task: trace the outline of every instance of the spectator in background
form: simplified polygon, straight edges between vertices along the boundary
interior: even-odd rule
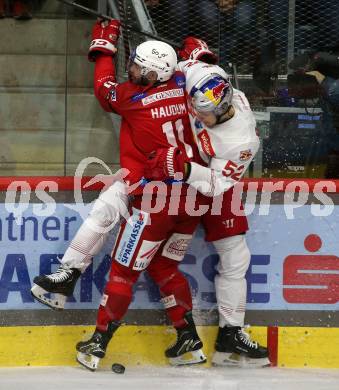
[[[264,94],[270,96],[274,95],[275,85],[279,71],[279,67],[286,63],[285,59],[287,55],[288,11],[288,2],[279,0],[216,0],[221,13],[220,40],[220,60],[223,64],[230,62],[236,65],[238,69],[238,73],[248,74],[252,73],[254,84],[260,94]]]
[[[327,137],[329,148],[327,165],[325,173],[325,177],[339,179],[339,56],[339,44],[336,51],[336,54],[332,53],[320,52],[316,53],[313,57],[314,64],[313,68],[318,69],[319,70],[312,70],[306,73],[315,77],[322,89],[323,93],[323,100],[322,108],[324,112],[324,125],[329,127]]]
[[[328,159],[325,174],[325,178],[339,178],[339,40],[336,45],[324,51],[318,51],[306,53],[296,57],[288,66],[296,72],[302,78],[304,73],[309,76],[313,76],[322,89],[320,89],[321,95],[320,104],[323,111],[323,131],[327,141],[328,149]]]
[[[211,0],[144,0],[156,29],[160,37],[164,37],[172,40],[176,42],[181,42],[186,36],[195,36],[208,42],[210,47],[217,49],[219,41],[219,11],[215,1]]]
[[[8,17],[12,17],[17,20],[28,20],[32,18],[32,11],[33,5],[32,0],[0,0],[0,18]]]
[[[320,45],[323,47],[332,45],[333,39],[338,39],[339,35],[339,25],[338,21],[339,9],[339,4],[338,0],[327,0],[323,1],[309,0],[297,0],[295,4],[295,52],[300,53],[311,50],[317,50]]]
[[[221,13],[220,25],[220,58],[222,62],[232,62],[238,66],[245,65],[249,58],[255,58],[255,50],[257,43],[256,14],[256,6],[255,1],[249,0],[217,0],[217,4]]]
[[[281,0],[196,0],[144,0],[158,34],[175,42],[181,40],[187,36],[195,36],[208,42],[210,47],[219,54],[220,65],[227,68],[229,63],[236,65],[240,73],[248,74],[253,73],[253,78],[260,95],[272,95],[275,87],[274,82],[277,78],[278,71],[277,50],[281,51],[280,46],[286,47],[288,6],[280,6]],[[274,31],[285,28],[284,32],[276,38]]]

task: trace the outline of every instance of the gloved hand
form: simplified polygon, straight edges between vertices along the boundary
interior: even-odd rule
[[[183,60],[189,60],[187,59],[195,60],[199,60],[206,63],[211,64],[216,64],[218,60],[217,56],[210,50],[209,50],[208,46],[206,42],[194,37],[190,36],[185,38],[183,42],[182,46],[178,51],[178,56]]]
[[[113,56],[117,52],[116,44],[120,34],[120,21],[118,20],[105,21],[99,20],[95,24],[92,30],[92,41],[90,45],[88,56],[89,61],[95,61],[96,57],[99,53],[104,53],[104,54]]]
[[[150,154],[149,158],[146,164],[144,174],[145,178],[159,181],[164,180],[170,178],[180,180],[185,180],[187,171],[188,171],[189,159],[186,154],[181,151],[178,147],[171,147],[169,148],[162,148],[158,149]]]

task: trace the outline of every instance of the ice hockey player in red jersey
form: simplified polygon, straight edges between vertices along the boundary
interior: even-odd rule
[[[186,192],[189,185],[180,185],[182,190],[176,215],[169,214],[172,187],[176,185],[170,181],[162,187],[164,193],[160,197],[163,202],[162,209],[156,212],[153,211],[154,194],[142,196],[145,187],[141,185],[134,189],[131,204],[131,214],[128,220],[123,222],[113,252],[111,271],[98,312],[96,329],[90,340],[77,343],[78,361],[87,368],[95,369],[100,358],[104,356],[107,345],[127,310],[132,298],[132,288],[141,272],[147,268],[149,274],[160,287],[161,294],[166,297],[165,306],[174,326],[179,330],[180,348],[177,343],[166,351],[166,356],[175,363],[200,363],[206,360],[201,350],[202,343],[197,334],[191,313],[192,302],[189,284],[178,268],[179,260],[184,257],[185,250],[199,221],[199,216],[190,216],[185,209]],[[116,83],[114,65],[112,58],[115,52],[114,44],[119,32],[119,22],[98,22],[93,29],[93,38],[89,53],[89,58],[95,61],[94,91],[101,105],[106,111],[119,113],[122,117],[120,140],[121,166],[131,172],[126,179],[131,184],[143,182],[144,167],[151,152],[158,149],[178,148],[178,153],[182,153],[188,162],[193,156],[193,140],[186,106],[183,74],[175,71],[177,63],[176,54],[172,47],[165,43],[157,41],[148,41],[138,45],[130,57],[128,67],[129,81],[122,83]],[[175,253],[175,259],[169,255],[168,244],[173,237],[182,239],[186,247]],[[178,358],[189,352],[193,358],[178,362]],[[167,155],[169,173],[174,168],[170,162],[172,157],[170,151]],[[151,261],[157,252],[157,260]]]

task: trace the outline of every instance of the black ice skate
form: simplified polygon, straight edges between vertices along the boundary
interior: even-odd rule
[[[120,325],[120,323],[114,321],[108,324],[108,328],[106,332],[101,332],[96,330],[90,339],[82,342],[78,342],[76,346],[77,354],[77,361],[83,366],[91,371],[95,371],[97,369],[99,362],[105,355],[107,346],[113,335]]]
[[[249,367],[251,366],[256,367],[264,367],[270,365],[267,348],[262,347],[256,342],[251,341],[249,335],[240,327],[225,326],[219,330],[215,346],[216,352],[215,352],[211,363],[216,366],[226,366]]]
[[[61,265],[56,272],[49,275],[43,275],[35,277],[33,281],[34,284],[31,290],[31,293],[36,300],[54,309],[59,310],[63,310],[65,303],[67,297],[72,295],[77,281],[81,274],[80,270],[73,268],[68,268],[67,266]],[[53,294],[53,296],[47,298],[46,294]]]
[[[170,364],[177,366],[180,365],[186,365],[197,364],[206,362],[206,358],[202,351],[203,344],[198,335],[196,330],[191,311],[185,315],[185,317],[187,324],[185,327],[176,329],[177,333],[177,339],[174,345],[168,348],[165,352],[166,357],[169,359]]]

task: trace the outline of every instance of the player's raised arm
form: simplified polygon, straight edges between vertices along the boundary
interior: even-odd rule
[[[120,33],[120,23],[117,19],[111,21],[97,21],[93,27],[92,32],[92,40],[89,48],[88,57],[89,61],[95,62],[94,81],[94,93],[104,110],[109,112],[114,111],[119,112],[118,94],[120,96],[119,85],[116,81],[115,65],[113,59],[117,51],[116,46]]]

